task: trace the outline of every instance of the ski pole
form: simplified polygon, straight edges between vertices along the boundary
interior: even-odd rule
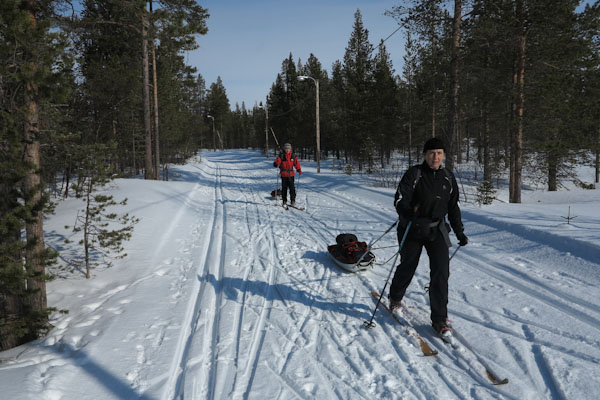
[[[454,256],[462,246],[459,243],[459,245],[453,253],[449,259],[449,263],[451,261]]]
[[[275,132],[274,132],[272,127],[270,127],[271,132],[273,136],[278,147],[283,151],[283,150],[280,145],[275,134]]]
[[[408,224],[400,244],[399,249],[397,253],[389,273],[382,291],[381,292],[378,301],[371,317],[370,321],[364,321],[364,325],[367,329],[375,326],[373,320],[377,310],[381,302],[381,300],[386,289],[393,270],[396,264],[397,259],[401,252],[405,242],[413,221],[411,220]]]

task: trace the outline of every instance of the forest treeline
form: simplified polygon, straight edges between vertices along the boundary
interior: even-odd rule
[[[57,252],[44,246],[44,214],[51,212],[50,196],[57,200],[71,196],[84,200],[74,231],[82,233],[81,249],[88,278],[90,265],[103,260],[110,250],[122,251],[121,242],[129,237],[135,218],[108,211],[107,207],[122,203],[98,190],[115,177],[143,174],[147,180],[168,176],[167,164],[184,160],[195,154],[200,145],[198,129],[206,118],[202,103],[206,98],[203,81],[194,67],[185,64],[184,53],[197,47],[196,37],[207,33],[208,11],[193,0],[1,0],[0,8],[0,351],[39,337],[49,329],[48,316],[54,310],[47,306],[46,295],[47,267],[56,260]],[[119,229],[107,228],[114,223],[126,224]]]
[[[320,158],[334,157],[367,172],[389,165],[393,152],[400,151],[413,163],[418,162],[423,141],[432,136],[442,137],[448,145],[447,167],[475,159],[483,168],[483,182],[492,185],[497,176],[509,175],[511,202],[520,202],[523,167],[534,167],[553,191],[578,163],[594,164],[599,183],[600,145],[600,2],[521,0],[415,0],[400,2],[385,12],[398,22],[398,32],[388,40],[406,40],[402,71],[395,71],[384,40],[372,43],[359,10],[354,14],[353,29],[342,57],[326,69],[313,53],[305,60],[286,54],[266,98],[248,108],[245,103],[231,105],[221,78],[208,85],[195,68],[185,63],[185,53],[197,47],[197,37],[208,33],[209,11],[193,0],[1,0],[0,13],[0,351],[39,337],[49,328],[45,283],[49,278],[45,270],[56,258],[56,252],[44,246],[43,218],[51,209],[50,195],[57,199],[75,196],[84,199],[87,213],[78,229],[86,233],[85,258],[102,226],[102,211],[115,200],[96,192],[107,182],[119,176],[143,176],[147,179],[169,179],[168,164],[183,162],[201,149],[240,148],[275,149],[271,129],[282,142],[292,142],[298,156],[316,159],[316,116],[319,109]],[[131,225],[96,238],[96,245],[120,247],[118,240],[127,238]]]

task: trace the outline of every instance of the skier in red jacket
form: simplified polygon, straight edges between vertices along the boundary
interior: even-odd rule
[[[282,198],[284,207],[287,203],[287,191],[289,187],[291,204],[295,208],[295,203],[296,193],[294,183],[294,178],[295,174],[294,167],[300,176],[302,173],[300,164],[296,156],[292,152],[292,145],[286,142],[283,147],[283,152],[274,161],[273,165],[280,168],[280,173],[282,184]]]

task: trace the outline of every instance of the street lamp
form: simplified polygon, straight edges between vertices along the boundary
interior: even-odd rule
[[[312,77],[302,75],[304,76],[298,76],[299,81],[304,81],[308,79],[312,80],[315,84],[316,88],[316,143],[317,147],[316,151],[317,173],[320,173],[320,129],[319,106],[319,80]]]
[[[213,141],[213,151],[216,151],[216,145],[215,130],[215,126],[214,117],[210,115],[207,115],[207,119],[208,118],[212,119],[212,123]]]
[[[267,98],[266,102],[263,106],[259,106],[264,109],[266,114],[265,127],[265,151],[266,157],[269,157],[269,153],[268,136],[268,95]]]

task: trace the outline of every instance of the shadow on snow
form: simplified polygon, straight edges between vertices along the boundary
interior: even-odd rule
[[[371,308],[364,304],[343,302],[334,297],[327,298],[317,294],[311,294],[307,290],[303,290],[293,287],[293,285],[278,283],[272,284],[262,281],[245,280],[240,278],[229,277],[225,277],[218,281],[212,273],[205,276],[205,277],[198,275],[199,282],[205,281],[213,286],[217,294],[222,291],[229,300],[238,302],[243,293],[250,293],[258,296],[262,296],[268,301],[273,301],[280,300],[284,305],[288,302],[296,302],[312,308],[318,308],[322,310],[335,313],[344,314],[350,317],[360,319],[370,318]]]

